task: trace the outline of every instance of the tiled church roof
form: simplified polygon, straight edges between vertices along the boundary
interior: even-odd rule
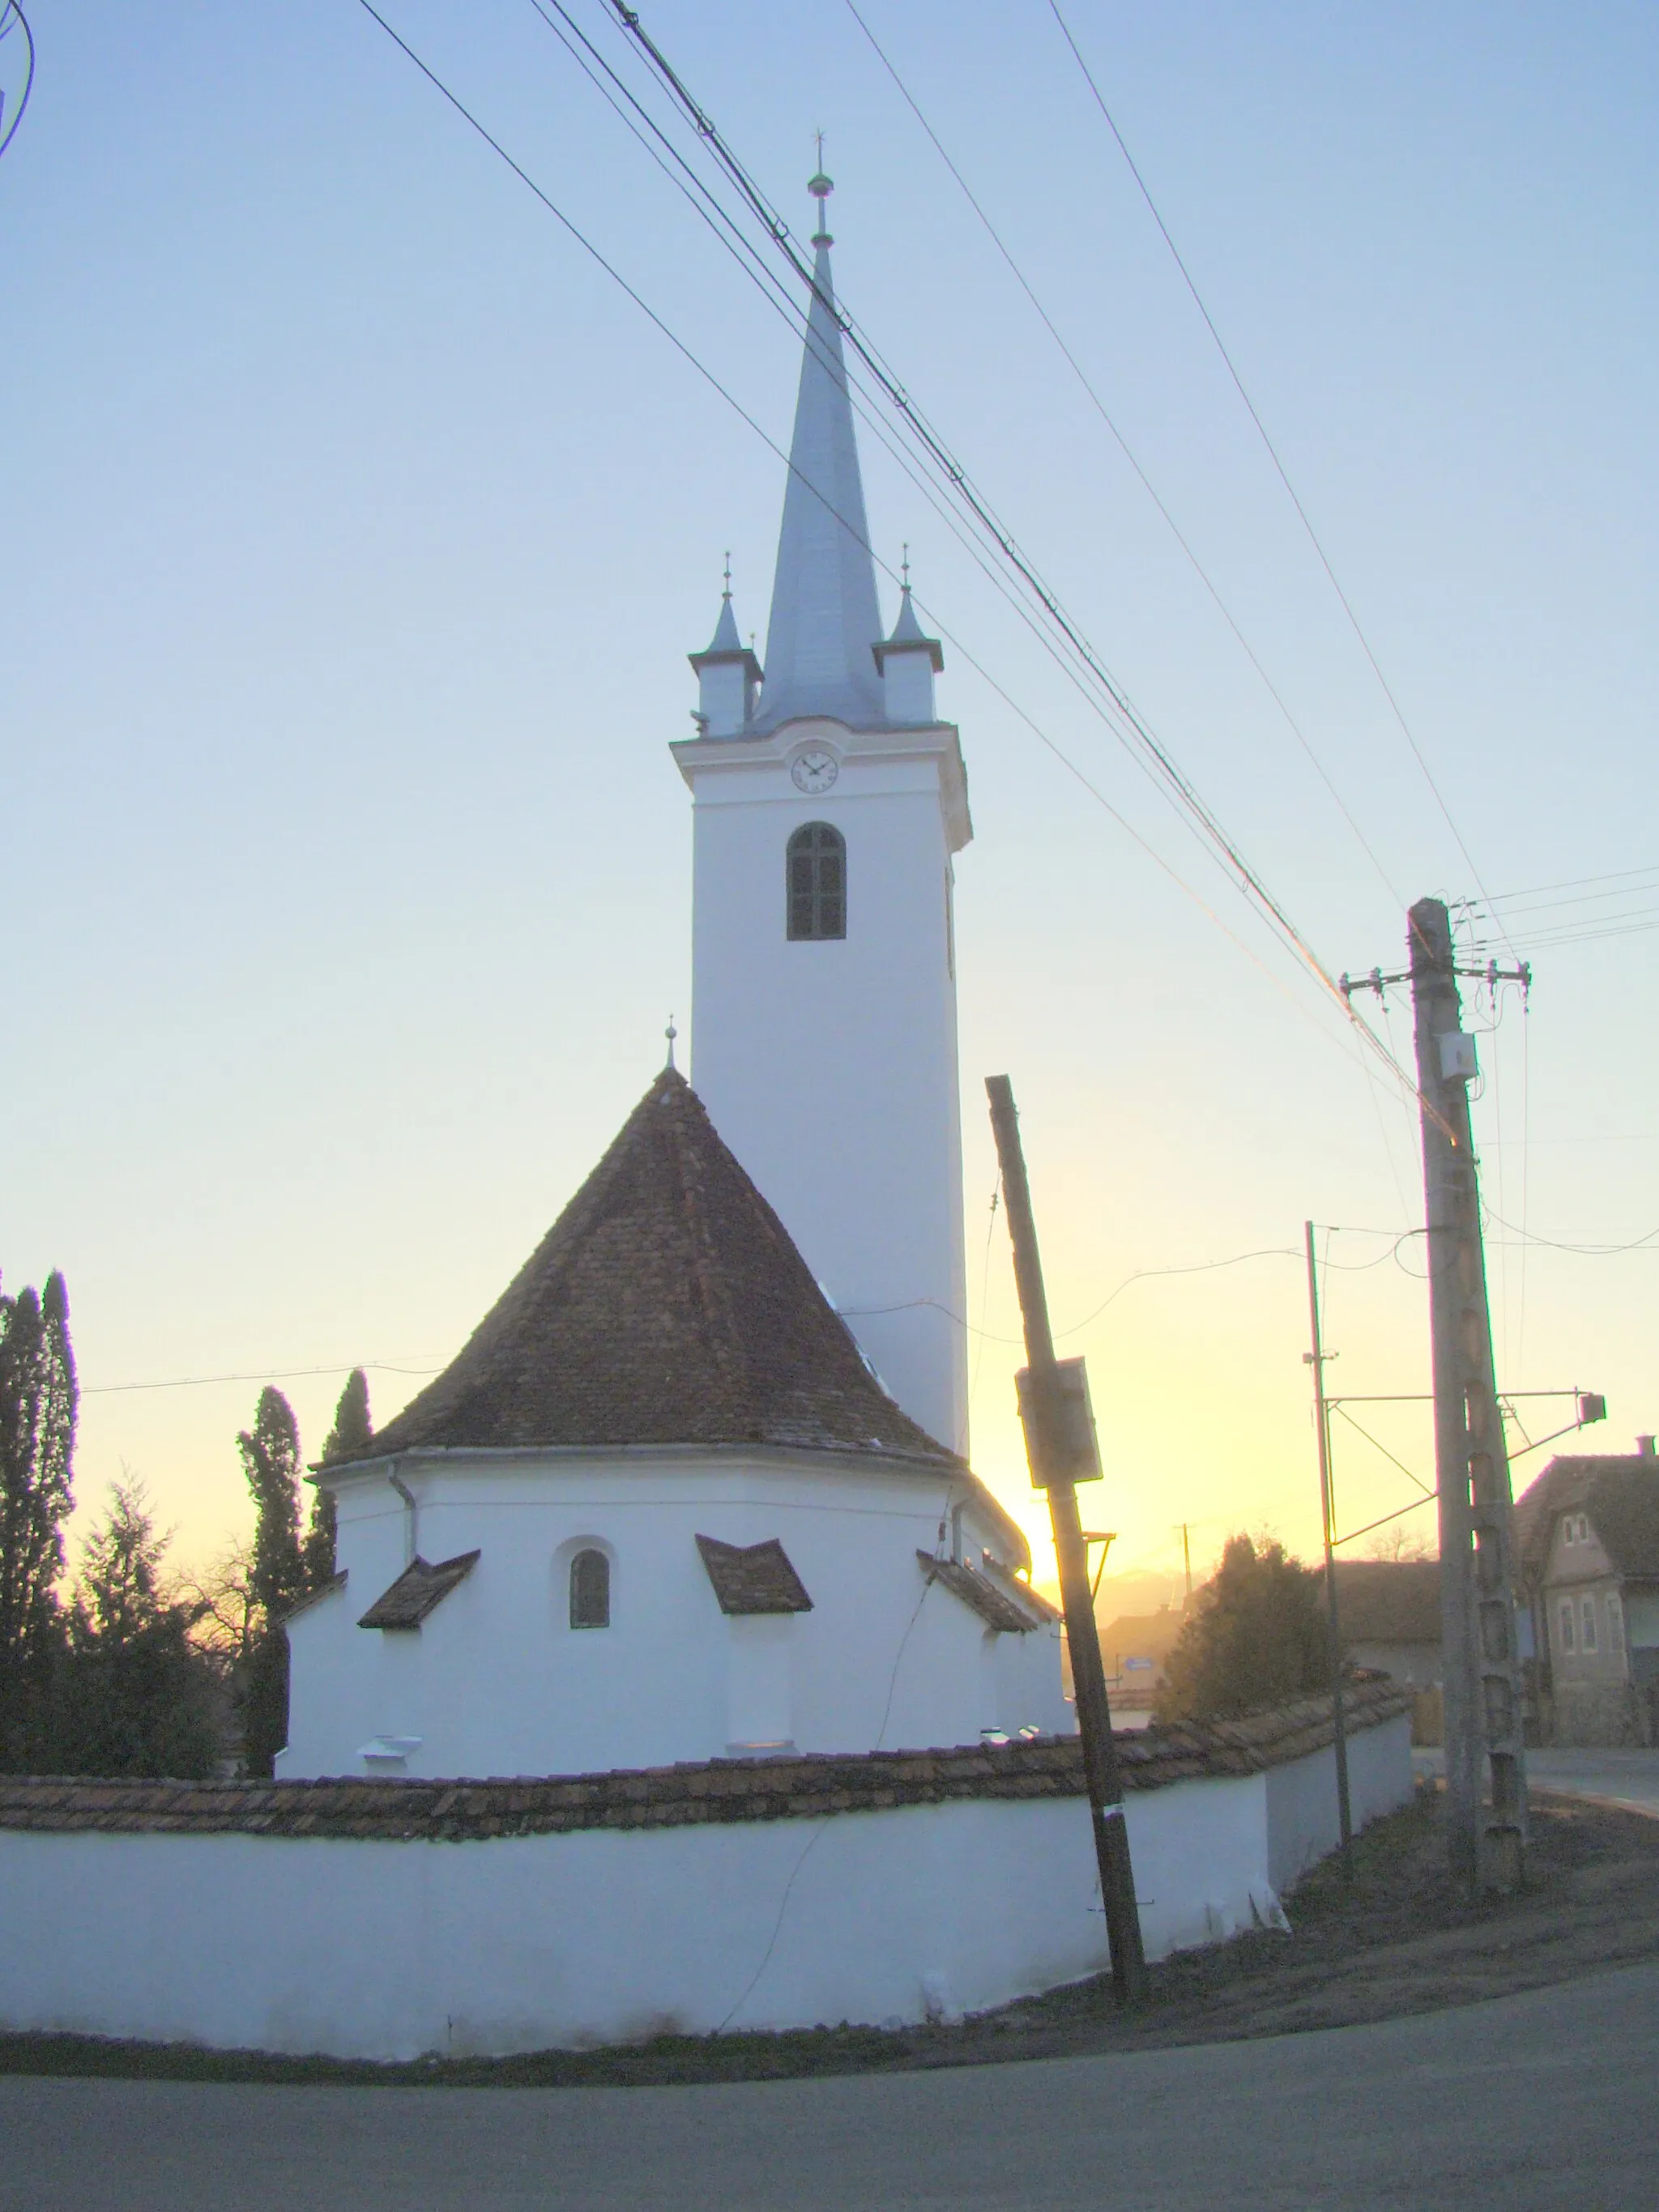
[[[830,1308],[775,1214],[717,1134],[690,1086],[672,1068],[658,1077],[597,1167],[455,1360],[377,1435],[358,1458],[374,1461],[412,1449],[659,1443],[765,1444],[902,1455],[957,1472],[963,1464],[905,1414],[873,1379],[845,1324]]]

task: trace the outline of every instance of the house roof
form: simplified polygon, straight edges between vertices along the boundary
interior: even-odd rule
[[[1543,1574],[1557,1518],[1568,1510],[1585,1511],[1616,1572],[1638,1579],[1659,1578],[1659,1456],[1640,1455],[1563,1455],[1553,1460],[1515,1504],[1516,1553],[1523,1580],[1536,1582]]]
[[[658,1076],[605,1154],[457,1358],[356,1456],[357,1464],[415,1449],[653,1444],[767,1444],[899,1457],[966,1476],[965,1464],[920,1427],[883,1390],[771,1208],[719,1136],[686,1080],[671,1067]]]
[[[1441,1642],[1441,1571],[1438,1560],[1339,1560],[1335,1567],[1339,1616],[1343,1642],[1439,1644]]]
[[[446,1596],[470,1573],[481,1554],[476,1549],[433,1565],[417,1555],[361,1618],[357,1626],[365,1629],[416,1630]]]
[[[1166,1606],[1151,1615],[1120,1616],[1098,1629],[1100,1644],[1104,1654],[1143,1656],[1161,1662],[1178,1641],[1188,1615],[1180,1610]]]
[[[722,1613],[731,1615],[781,1614],[812,1610],[812,1601],[779,1540],[774,1538],[750,1547],[738,1547],[699,1534],[695,1540]]]

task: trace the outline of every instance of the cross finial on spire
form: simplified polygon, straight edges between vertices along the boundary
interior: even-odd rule
[[[731,553],[728,548],[724,556],[723,596],[728,602],[732,597],[732,578]]]
[[[667,1045],[666,1068],[670,1071],[675,1070],[675,1042],[678,1033],[672,1013],[665,1032]]]
[[[908,540],[902,544],[902,589],[907,592],[909,589],[909,568]]]

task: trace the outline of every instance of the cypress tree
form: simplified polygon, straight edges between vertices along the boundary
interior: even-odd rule
[[[325,1445],[320,1463],[323,1467],[362,1455],[372,1441],[373,1431],[367,1376],[361,1368],[349,1375],[338,1401],[333,1425]],[[319,1486],[315,1494],[303,1553],[308,1585],[314,1589],[331,1579],[336,1571],[336,1502],[331,1491]]]
[[[53,1662],[63,1647],[64,1625],[55,1587],[64,1564],[62,1525],[72,1505],[72,1466],[78,1395],[64,1278],[54,1271],[41,1297],[27,1287],[15,1299],[0,1296],[0,1768],[14,1771],[34,1763],[42,1747]]]
[[[258,1619],[244,1671],[241,1702],[244,1758],[250,1774],[270,1776],[274,1757],[287,1741],[289,1664],[287,1640],[282,1617],[307,1593],[307,1571],[300,1539],[300,1437],[293,1410],[282,1392],[269,1385],[261,1392],[252,1430],[240,1432],[237,1444],[257,1512],[249,1584]]]

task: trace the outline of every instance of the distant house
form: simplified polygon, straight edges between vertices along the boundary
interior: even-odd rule
[[[1644,1436],[1632,1455],[1565,1455],[1553,1460],[1516,1504],[1516,1540],[1522,1599],[1530,1612],[1541,1731],[1546,1741],[1582,1745],[1659,1744],[1659,1460],[1652,1437]]]
[[[1150,1615],[1121,1615],[1099,1629],[1103,1661],[1116,1696],[1128,1705],[1147,1702],[1164,1680],[1165,1661],[1181,1635],[1187,1616],[1180,1608],[1164,1606]]]
[[[1339,1560],[1335,1571],[1340,1626],[1344,1648],[1354,1665],[1376,1670],[1420,1692],[1438,1686],[1442,1680],[1442,1640],[1440,1604],[1440,1568],[1437,1560]]]

